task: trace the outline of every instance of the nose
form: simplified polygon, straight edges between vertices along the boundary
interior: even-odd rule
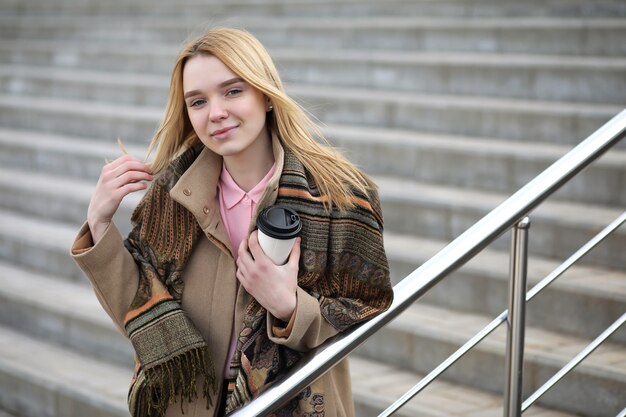
[[[210,113],[209,115],[210,121],[216,123],[227,118],[228,114],[226,108],[220,100],[212,100],[210,106]]]

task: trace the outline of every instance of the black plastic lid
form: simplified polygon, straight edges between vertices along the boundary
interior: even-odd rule
[[[278,239],[285,240],[296,237],[299,233],[302,226],[298,214],[293,210],[284,206],[276,205],[265,208],[259,215],[257,219],[257,225],[258,229],[268,236]]]

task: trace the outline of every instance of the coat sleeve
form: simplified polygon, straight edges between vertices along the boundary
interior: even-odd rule
[[[124,327],[124,318],[131,303],[137,291],[139,276],[135,261],[123,244],[123,237],[113,222],[109,226],[100,240],[94,245],[87,222],[82,226],[71,248],[71,256],[89,279],[99,301],[106,312],[112,319],[122,333],[126,334]]]
[[[298,286],[297,291],[297,305],[294,313],[290,320],[286,325],[274,317],[268,311],[267,315],[268,325],[268,336],[270,340],[277,344],[284,345],[296,351],[305,352],[310,350],[320,345],[327,339],[340,332],[325,319],[321,313],[319,300]]]
[[[388,264],[383,241],[383,220],[377,193],[373,190],[367,198],[361,197],[354,209],[330,219],[329,236],[329,259],[325,270],[321,272],[317,282],[305,289],[297,287],[297,307],[289,323],[285,325],[268,313],[267,320],[268,337],[275,343],[303,352],[313,349],[329,338],[359,323],[367,320],[386,310],[391,304],[393,296]]]

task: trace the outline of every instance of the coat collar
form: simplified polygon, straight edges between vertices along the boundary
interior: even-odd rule
[[[223,163],[223,158],[206,147],[202,147],[199,155],[180,177],[170,191],[171,198],[182,205],[194,215],[202,229],[209,239],[216,241],[223,249],[232,255],[230,240],[222,220],[217,197],[219,179]],[[270,180],[257,205],[257,213],[266,207],[274,203],[276,199],[279,181],[283,170],[285,152],[280,141],[276,135],[272,135],[272,145],[276,168]],[[249,232],[255,229],[256,212],[251,221]]]

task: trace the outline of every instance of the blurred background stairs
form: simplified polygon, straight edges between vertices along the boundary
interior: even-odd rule
[[[272,52],[289,92],[322,122],[330,140],[378,181],[386,221],[385,240],[395,283],[626,106],[626,1],[553,0],[549,1],[475,0],[278,0],[196,1],[0,0],[0,417],[115,417],[128,415],[125,400],[132,369],[132,350],[99,306],[87,282],[67,254],[84,216],[104,159],[119,156],[115,138],[121,137],[133,155],[141,157],[163,113],[170,72],[178,49],[189,36],[199,34],[210,25],[236,25],[256,34]],[[358,416],[375,416],[507,307],[508,234],[430,292],[352,355],[353,387]],[[524,392],[529,395],[626,310],[626,230],[621,229],[528,306]],[[529,282],[534,284],[624,210],[626,199],[626,145],[620,144],[533,213],[530,239]],[[501,416],[505,334],[499,329],[398,413],[403,416]],[[524,415],[613,417],[626,406],[626,329],[622,329]],[[128,230],[128,218],[139,196],[126,199],[116,218],[122,230]]]

